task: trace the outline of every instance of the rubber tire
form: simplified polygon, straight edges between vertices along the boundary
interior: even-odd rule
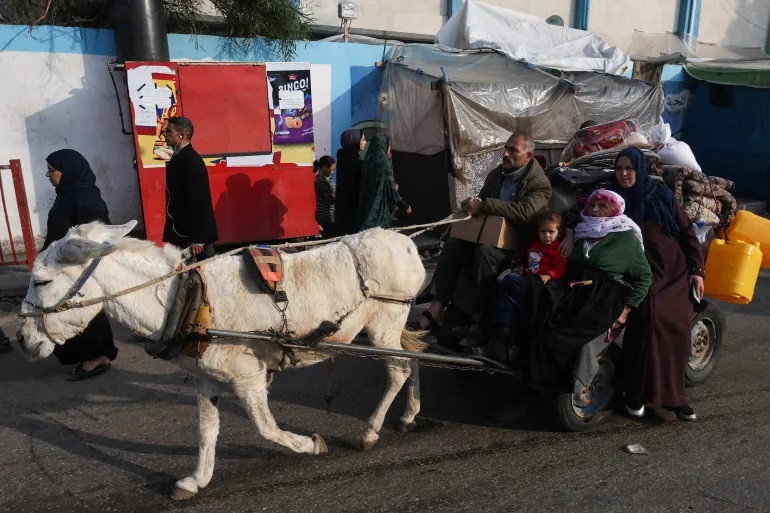
[[[714,327],[715,332],[714,341],[714,348],[708,363],[703,367],[699,369],[692,369],[688,362],[686,370],[686,385],[689,387],[697,386],[706,382],[716,369],[721,351],[724,344],[724,337],[726,326],[726,322],[724,314],[718,306],[709,301],[694,314],[692,325],[693,327],[699,322],[705,319],[710,320]]]
[[[611,416],[611,412],[610,408],[613,402],[613,397],[609,400],[607,406],[601,411],[589,418],[578,416],[573,407],[572,400],[573,392],[558,392],[556,398],[556,416],[559,422],[568,430],[574,432],[583,432],[597,427],[605,422]],[[617,371],[618,359],[610,354],[605,354],[601,357],[611,359],[615,374]],[[606,378],[613,387],[614,385],[615,377],[614,373]]]

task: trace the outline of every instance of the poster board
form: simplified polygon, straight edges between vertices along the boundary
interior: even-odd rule
[[[126,69],[143,212],[147,238],[160,244],[165,220],[165,164],[174,152],[166,145],[162,133],[169,117],[183,115],[191,118],[195,127],[192,145],[203,157],[208,168],[212,199],[220,235],[218,245],[313,236],[320,232],[314,217],[315,205],[312,165],[314,158],[313,130],[307,131],[301,142],[274,145],[275,114],[265,66],[251,63],[183,63],[127,62]],[[309,72],[310,65],[287,63]],[[254,105],[242,109],[243,99],[250,99]],[[299,115],[308,117],[308,108]],[[216,87],[227,83],[230,88]],[[307,94],[312,98],[312,90],[308,89]],[[309,112],[312,117],[312,102]]]

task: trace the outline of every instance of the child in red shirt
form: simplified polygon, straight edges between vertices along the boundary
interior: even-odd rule
[[[524,272],[530,275],[539,275],[544,282],[554,279],[562,279],[566,271],[567,258],[562,255],[559,247],[563,232],[563,223],[561,215],[551,210],[546,210],[537,217],[538,234],[539,240],[530,245],[527,251],[528,257],[528,262]]]
[[[498,300],[491,320],[492,326],[489,345],[485,351],[485,355],[499,361],[510,361],[515,359],[519,348],[513,344],[512,338],[518,325],[521,302],[524,294],[525,280],[521,273],[512,273],[506,276],[498,291]],[[545,284],[552,279],[561,280],[566,272],[567,258],[561,255],[559,246],[563,231],[562,215],[547,209],[536,217],[539,240],[530,245],[527,252],[528,260],[524,274],[539,276]]]

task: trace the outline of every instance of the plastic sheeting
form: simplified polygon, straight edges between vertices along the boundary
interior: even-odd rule
[[[630,61],[621,49],[611,45],[595,34],[582,30],[551,25],[539,18],[512,10],[479,2],[475,0],[466,0],[461,7],[444,25],[435,38],[435,43],[458,49],[472,49],[489,48],[497,50],[514,59],[521,59],[536,65],[570,71],[596,71],[620,75],[630,69]]]
[[[388,124],[392,147],[398,151],[433,155],[446,147],[448,139],[455,160],[454,167],[461,179],[465,173],[464,157],[501,148],[512,132],[523,129],[531,132],[537,141],[566,143],[585,120],[601,123],[632,117],[638,121],[643,132],[648,134],[659,119],[663,106],[663,91],[660,85],[611,75],[587,72],[564,73],[561,77],[510,59],[494,51],[456,51],[429,45],[407,45],[391,49],[384,77],[379,103],[382,120]],[[431,89],[431,84],[446,75],[440,91]]]

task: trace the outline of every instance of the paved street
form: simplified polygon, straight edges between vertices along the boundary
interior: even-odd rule
[[[722,305],[728,313],[729,341],[713,381],[689,391],[699,419],[696,423],[678,423],[670,412],[655,412],[639,423],[618,415],[594,432],[579,434],[562,432],[545,404],[511,427],[495,427],[488,420],[488,411],[508,385],[504,379],[424,367],[422,374],[423,408],[416,433],[400,434],[392,428],[403,408],[402,396],[394,404],[377,447],[365,454],[352,447],[352,442],[379,398],[385,383],[380,362],[345,357],[338,362],[334,377],[335,398],[328,413],[324,399],[326,366],[277,375],[271,393],[272,410],[282,427],[302,433],[321,432],[330,448],[329,454],[314,457],[293,454],[259,439],[238,402],[229,394],[221,400],[222,421],[214,477],[209,487],[188,502],[174,502],[167,498],[175,480],[192,472],[196,462],[197,420],[194,395],[183,374],[169,363],[151,359],[120,330],[120,355],[107,375],[75,384],[63,380],[66,370],[53,359],[29,364],[18,352],[0,355],[0,512],[75,511],[198,511],[202,512],[301,511],[757,511],[770,511],[770,346],[770,274],[764,271],[754,303],[746,306]],[[4,300],[0,324],[7,329],[13,325],[12,302]],[[629,455],[621,449],[628,443],[640,443],[650,452],[648,456]]]

